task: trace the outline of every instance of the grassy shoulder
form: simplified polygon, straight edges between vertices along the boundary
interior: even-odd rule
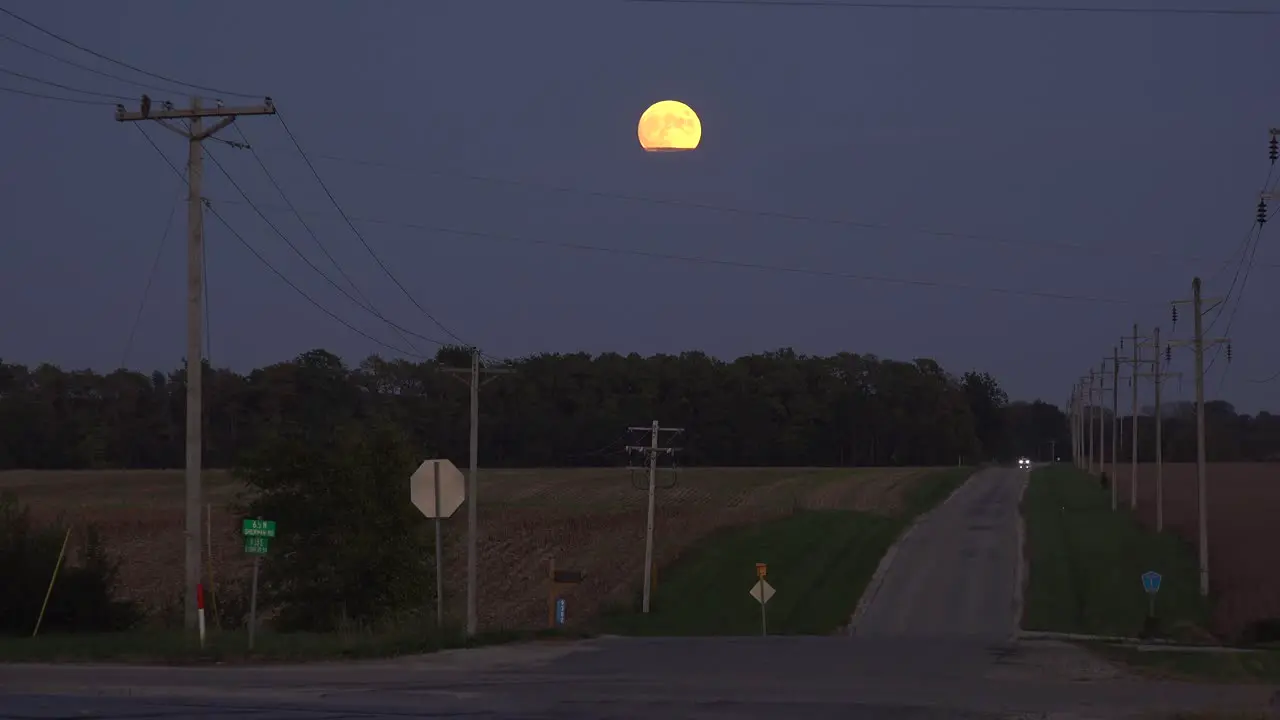
[[[1102,488],[1097,479],[1068,465],[1055,465],[1034,470],[1022,506],[1026,527],[1026,554],[1030,565],[1022,625],[1024,629],[1120,636],[1138,636],[1144,632],[1150,602],[1141,585],[1141,573],[1154,570],[1164,577],[1155,603],[1157,622],[1154,634],[1184,640],[1206,640],[1208,607],[1198,593],[1198,571],[1193,551],[1184,541],[1170,533],[1159,534],[1145,530],[1125,508],[1112,512],[1110,490]]]
[[[100,662],[179,665],[212,663],[297,662],[390,657],[430,653],[447,649],[475,647],[530,640],[575,637],[558,631],[486,633],[469,639],[459,632],[440,633],[434,630],[407,625],[376,630],[351,630],[328,633],[277,633],[266,631],[257,633],[254,650],[249,651],[246,631],[210,632],[202,649],[193,634],[166,630],[141,630],[112,633],[52,634],[31,638],[0,637],[0,662]]]
[[[1153,679],[1227,683],[1280,683],[1280,650],[1261,650],[1254,652],[1165,652],[1102,644],[1089,644],[1088,648],[1100,656],[1126,666],[1143,676]]]
[[[750,635],[761,633],[761,607],[748,593],[756,582],[755,563],[768,563],[767,581],[777,591],[766,607],[769,634],[830,634],[847,623],[883,555],[913,518],[941,502],[971,474],[971,468],[950,468],[921,477],[908,493],[903,511],[895,517],[850,511],[801,511],[777,520],[724,529],[709,536],[660,573],[648,616],[630,608],[607,613],[601,619],[601,628],[610,633],[640,635]]]

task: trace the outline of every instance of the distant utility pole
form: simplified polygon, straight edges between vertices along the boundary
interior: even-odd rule
[[[142,95],[139,112],[128,112],[123,105],[117,105],[115,119],[119,122],[156,121],[162,127],[188,139],[187,182],[188,186],[187,305],[185,468],[185,528],[184,626],[193,631],[198,625],[197,587],[202,578],[201,534],[202,468],[202,433],[203,287],[202,142],[231,124],[239,116],[276,114],[271,98],[265,98],[261,106],[223,107],[220,100],[215,108],[203,108],[199,97],[193,97],[189,109],[177,109],[167,101],[157,110],[148,95]],[[203,118],[222,118],[208,129],[203,128]],[[167,124],[165,120],[188,121],[185,128]]]
[[[683,432],[683,428],[663,428],[655,419],[649,427],[629,427],[629,431],[649,431],[651,443],[647,446],[627,446],[626,451],[646,453],[648,463],[648,490],[642,612],[646,614],[650,611],[651,588],[653,568],[653,544],[654,534],[657,458],[660,453],[673,455],[680,448],[660,446],[660,433],[670,433],[675,434]]]
[[[1093,383],[1091,370],[1091,375],[1081,376],[1078,383],[1077,406],[1077,417],[1079,454],[1078,467],[1091,473],[1091,446],[1092,442],[1091,427],[1089,420]]]
[[[1204,397],[1204,347],[1206,343],[1203,333],[1203,319],[1205,314],[1222,303],[1222,298],[1201,298],[1201,278],[1195,277],[1192,282],[1192,299],[1173,301],[1172,316],[1173,323],[1176,328],[1178,305],[1191,304],[1193,313],[1193,338],[1189,340],[1171,341],[1169,347],[1191,346],[1194,354],[1194,370],[1196,405],[1197,460],[1198,516],[1200,590],[1202,595],[1207,597],[1209,589],[1207,523],[1206,439]],[[1230,338],[1219,338],[1207,342],[1211,345],[1226,344],[1228,363],[1231,356]]]
[[[469,452],[470,458],[467,497],[468,513],[467,544],[467,621],[466,632],[469,637],[475,636],[478,629],[477,591],[478,458],[479,389],[497,377],[482,378],[484,374],[496,376],[515,372],[506,368],[489,368],[481,366],[479,349],[471,348],[471,368],[444,368],[445,372],[457,377],[468,385],[470,390],[470,427]]]
[[[1074,466],[1078,466],[1079,457],[1077,444],[1078,444],[1077,414],[1078,402],[1078,389],[1077,385],[1073,383],[1067,405],[1066,405],[1069,423],[1069,428],[1071,461]]]
[[[1105,440],[1105,432],[1106,422],[1104,402],[1105,402],[1105,394],[1108,387],[1106,380],[1106,368],[1108,361],[1112,361],[1114,377],[1114,357],[1103,359],[1097,375],[1097,381],[1098,397],[1096,406],[1098,413],[1097,444],[1097,466],[1099,476],[1105,474],[1107,444]],[[1114,476],[1115,472],[1114,449],[1114,439],[1115,435],[1114,424],[1115,413],[1113,408],[1112,435],[1112,477],[1109,482],[1114,497]],[[1113,394],[1113,406],[1114,404],[1115,382],[1113,378],[1110,388]]]
[[[1112,510],[1116,511],[1118,504],[1117,475],[1117,459],[1119,432],[1118,407],[1119,353],[1118,348],[1113,347],[1112,366],[1112,408],[1113,412],[1112,424],[1111,471],[1110,486]]]
[[[1106,360],[1104,359],[1100,364],[1098,376],[1098,401],[1096,405],[1097,415],[1097,464],[1099,476],[1103,473],[1105,460],[1105,442],[1104,438],[1105,416],[1103,401],[1105,389],[1105,374]]]
[[[1138,449],[1138,394],[1139,386],[1136,378],[1141,362],[1141,349],[1150,339],[1144,336],[1138,336],[1138,324],[1134,323],[1132,336],[1122,336],[1120,348],[1124,349],[1125,340],[1132,341],[1131,357],[1121,358],[1125,362],[1131,365],[1130,384],[1132,391],[1131,430],[1131,510],[1135,510],[1137,505],[1137,471]]]
[[[1156,476],[1156,518],[1157,532],[1163,532],[1164,524],[1164,514],[1162,464],[1162,428],[1163,422],[1162,399],[1162,391],[1163,379],[1171,377],[1180,377],[1181,373],[1171,373],[1161,369],[1160,334],[1160,329],[1157,325],[1153,330],[1153,359],[1151,363],[1152,371],[1148,373],[1137,373],[1138,377],[1149,377],[1154,379],[1155,422],[1155,454]]]
[[[1056,439],[1050,439],[1050,446],[1051,450],[1049,460],[1050,463],[1056,462]]]
[[[1094,441],[1094,417],[1096,413],[1097,405],[1095,401],[1095,390],[1099,391],[1097,397],[1101,397],[1099,379],[1095,370],[1090,369],[1088,403],[1088,424],[1087,428],[1088,444],[1088,463],[1087,472],[1091,474],[1094,472],[1094,462],[1096,457]]]

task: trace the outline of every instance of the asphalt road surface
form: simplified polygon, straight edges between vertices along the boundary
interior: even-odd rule
[[[1137,680],[1069,645],[1011,640],[1016,576],[1016,503],[1023,476],[1016,471],[989,470],[979,474],[905,537],[852,636],[664,639],[616,638],[496,647],[382,661],[280,666],[186,668],[0,665],[0,719],[107,718],[114,720],[176,720],[182,718],[321,720],[420,718],[599,720],[631,718],[730,718],[741,720],[996,718],[1156,718],[1190,710],[1261,711],[1271,706],[1273,688],[1160,683]]]
[[[886,572],[868,587],[868,604],[850,628],[857,635],[967,636],[996,642],[1012,638],[1017,629],[1020,541],[1018,504],[1029,473],[1016,469],[996,468],[982,470],[907,533],[890,556]]]

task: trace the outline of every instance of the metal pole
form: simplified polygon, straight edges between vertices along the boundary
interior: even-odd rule
[[[477,633],[478,625],[477,600],[477,564],[478,484],[478,443],[480,367],[480,358],[478,349],[473,349],[470,388],[470,408],[471,412],[470,435],[470,468],[468,482],[468,525],[467,634],[470,638]]]
[[[209,579],[210,603],[215,627],[221,630],[219,614],[218,609],[214,568],[215,564],[213,560],[212,545],[212,503],[206,503],[206,513],[205,526],[207,546],[208,569]]]
[[[251,652],[254,648],[256,627],[256,606],[260,560],[260,555],[255,555],[254,559],[251,586],[251,596],[250,613],[248,633],[248,648]]]
[[[1118,348],[1113,347],[1113,367],[1112,408],[1113,412],[1112,421],[1111,471],[1110,486],[1112,510],[1116,511],[1118,503],[1117,477],[1119,431],[1118,408],[1118,365],[1119,361]]]
[[[1137,502],[1137,482],[1138,434],[1138,386],[1137,375],[1141,352],[1138,337],[1138,326],[1136,322],[1133,327],[1133,358],[1131,366],[1133,370],[1130,382],[1132,387],[1132,409],[1131,414],[1132,436],[1131,459],[1131,510],[1136,510]]]
[[[435,562],[434,566],[436,591],[436,628],[440,631],[443,627],[443,596],[442,591],[443,587],[442,572],[442,529],[440,513],[440,465],[438,461],[433,464],[433,484],[435,516],[434,521],[435,545]]]
[[[762,636],[767,636],[767,603],[763,602],[760,603],[761,609],[762,631]],[[761,597],[764,598],[763,591]]]
[[[645,550],[645,572],[643,588],[642,612],[647,614],[650,609],[650,602],[653,555],[653,543],[655,516],[656,475],[659,432],[659,422],[655,419],[652,424],[649,460],[648,497]]]
[[[1199,544],[1200,588],[1202,596],[1207,596],[1209,591],[1207,521],[1206,456],[1205,408],[1204,401],[1203,320],[1202,315],[1201,282],[1200,277],[1195,277],[1192,284],[1193,294],[1194,352],[1195,374],[1197,451],[1197,468]]]
[[[202,577],[200,539],[202,487],[202,374],[203,340],[202,333],[203,273],[202,164],[202,118],[197,114],[201,105],[199,97],[193,97],[189,142],[188,177],[187,308],[185,454],[185,581],[184,626],[191,631],[198,626],[197,587]]]
[[[1153,366],[1154,383],[1155,419],[1155,447],[1154,451],[1156,470],[1156,518],[1157,532],[1163,532],[1163,492],[1162,469],[1162,393],[1162,371],[1160,367],[1160,329],[1156,327],[1153,334],[1155,348]]]

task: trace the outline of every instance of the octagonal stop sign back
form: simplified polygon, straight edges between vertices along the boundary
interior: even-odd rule
[[[465,501],[466,491],[464,475],[447,459],[424,461],[411,476],[410,481],[411,501],[427,518],[449,518]],[[438,514],[435,502],[435,474],[437,465],[439,469],[439,493],[440,505]]]

